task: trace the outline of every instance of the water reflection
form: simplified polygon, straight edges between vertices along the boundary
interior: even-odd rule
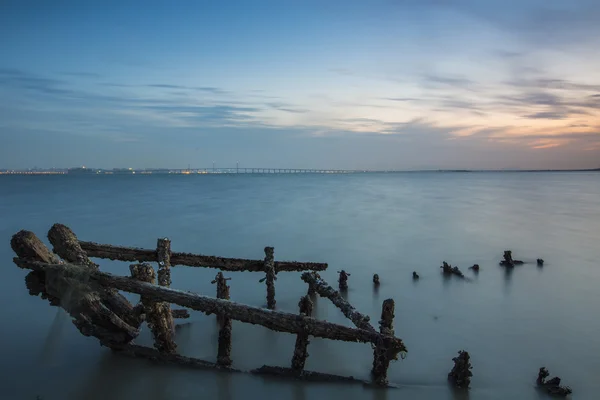
[[[306,400],[306,386],[307,385],[295,382],[292,385],[292,396],[293,400]]]
[[[512,284],[512,275],[514,271],[515,267],[511,268],[504,267],[504,272],[505,292],[508,293]]]
[[[390,389],[384,388],[378,389],[376,388],[372,390],[373,395],[372,398],[374,400],[387,400],[388,398],[388,392],[391,390],[396,390],[394,389]]]
[[[231,374],[227,372],[216,373],[217,380],[218,396],[218,400],[232,400],[232,394],[231,389],[232,385],[231,378]]]

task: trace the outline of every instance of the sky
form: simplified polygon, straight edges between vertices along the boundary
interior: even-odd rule
[[[369,169],[561,169],[600,168],[600,0],[400,0],[152,1],[56,1],[2,0],[0,4],[0,168],[91,166],[101,168],[176,168],[233,167],[238,162],[241,167]]]

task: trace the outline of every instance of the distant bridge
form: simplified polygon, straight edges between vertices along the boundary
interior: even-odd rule
[[[349,170],[329,169],[303,169],[281,168],[256,168],[241,167],[237,168],[214,168],[192,169],[169,170],[170,173],[190,174],[217,173],[225,173],[230,174],[234,173],[255,174],[339,174],[363,172],[368,172],[366,171]]]

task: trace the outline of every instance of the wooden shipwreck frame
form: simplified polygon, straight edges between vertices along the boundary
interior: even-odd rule
[[[105,346],[120,354],[200,368],[211,368],[240,372],[232,367],[231,350],[232,320],[263,326],[274,331],[291,333],[297,336],[290,368],[265,366],[247,372],[322,381],[354,381],[388,387],[387,372],[390,362],[407,351],[402,341],[393,334],[394,302],[391,298],[384,301],[378,331],[370,324],[369,317],[360,313],[318,275],[318,271],[327,270],[327,264],[321,263],[274,261],[274,249],[266,246],[264,260],[248,260],[172,252],[170,239],[158,239],[156,249],[142,249],[99,244],[79,240],[66,225],[54,224],[47,234],[53,248],[51,252],[34,233],[22,230],[11,238],[11,247],[17,256],[13,260],[18,267],[32,270],[25,278],[30,295],[39,296],[67,311],[82,334],[95,337]],[[371,382],[353,378],[304,370],[310,336],[340,341],[370,343],[374,351]],[[188,318],[189,314],[186,309],[171,309],[171,304],[215,315],[219,324],[218,353],[216,363],[184,356],[177,353],[173,318]],[[248,271],[265,273],[267,293],[267,309],[237,303],[230,300],[229,287],[222,271]],[[177,265],[220,269],[212,283],[216,283],[216,298],[170,288],[172,267]],[[275,282],[277,273],[286,271],[303,271],[302,280],[308,284],[308,293],[299,300],[299,315],[275,310]],[[317,294],[330,300],[356,327],[352,328],[311,317],[314,299]],[[130,266],[130,276],[120,276],[100,271],[98,265],[90,259],[97,258],[137,262]],[[154,348],[133,344],[145,320],[154,337]],[[140,302],[134,306],[119,291],[140,294]],[[156,273],[150,262],[159,264]]]

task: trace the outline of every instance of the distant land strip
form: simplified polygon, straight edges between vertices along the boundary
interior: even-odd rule
[[[168,169],[151,168],[146,169],[124,168],[103,169],[95,168],[78,167],[76,168],[60,168],[42,169],[38,168],[26,169],[0,169],[0,175],[147,175],[158,174],[193,175],[216,174],[353,174],[376,173],[412,173],[435,172],[442,173],[517,172],[600,172],[600,168],[592,169],[502,169],[493,170],[441,169],[401,170],[374,170],[317,169],[273,168],[250,168],[246,167],[224,168],[202,168]]]

